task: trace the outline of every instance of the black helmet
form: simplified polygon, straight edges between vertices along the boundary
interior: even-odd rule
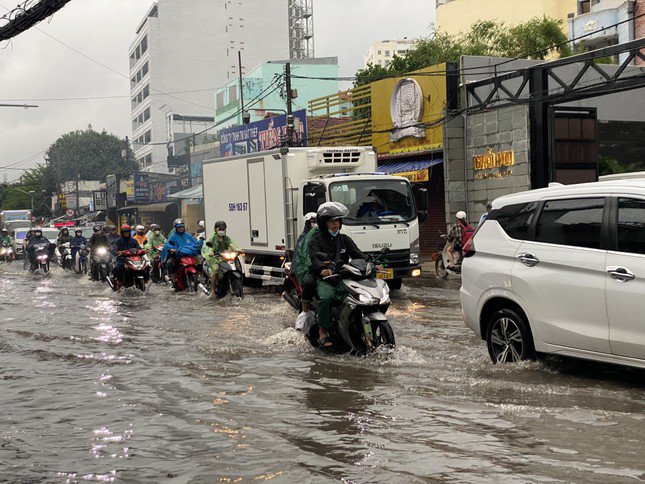
[[[101,232],[103,228],[99,225],[95,225],[93,228],[93,232],[96,233],[97,233]]]
[[[227,229],[227,225],[225,221],[221,220],[220,220],[216,222],[214,226],[214,230],[217,231],[218,229],[225,230]]]
[[[35,227],[33,230],[33,235],[39,236],[38,235],[39,232],[41,237],[42,235],[42,228],[38,227]]]
[[[61,229],[61,233],[68,233],[69,231],[68,227],[62,227]]]

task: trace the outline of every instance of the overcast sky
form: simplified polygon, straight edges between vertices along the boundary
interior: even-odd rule
[[[91,125],[97,130],[105,129],[121,137],[131,134],[127,51],[136,27],[151,4],[151,0],[73,0],[50,19],[7,42],[0,44],[0,103],[23,103],[38,104],[40,108],[32,109],[0,107],[0,168],[38,156],[15,167],[28,168],[44,161],[41,153],[62,134]],[[316,56],[338,56],[341,75],[352,75],[362,66],[364,54],[373,40],[428,36],[433,20],[435,0],[314,0]],[[108,99],[65,101],[38,101],[42,98],[124,96],[118,99]],[[20,176],[21,171],[0,169],[0,181],[12,181]],[[15,6],[17,0],[0,0],[0,15]],[[83,54],[112,69],[108,69],[87,58]],[[342,20],[342,32],[337,28]]]

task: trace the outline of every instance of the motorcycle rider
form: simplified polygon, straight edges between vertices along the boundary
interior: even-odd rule
[[[118,240],[120,239],[117,228],[116,226],[111,225],[107,227],[108,232],[107,237],[107,238],[110,245],[111,246]]]
[[[147,243],[147,238],[145,234],[145,227],[142,225],[137,225],[136,228],[136,232],[133,237],[139,244],[141,248],[142,247]]]
[[[34,253],[36,245],[47,244],[49,248],[49,254],[50,260],[52,257],[55,244],[51,244],[47,238],[43,236],[42,229],[39,227],[35,227],[29,240],[26,251],[27,252],[30,264],[30,270],[35,270],[38,266],[38,262],[35,258]]]
[[[93,234],[88,241],[87,247],[90,254],[94,254],[95,251],[100,248],[104,248],[110,250],[111,245],[109,241],[108,237],[104,232],[102,226],[96,225],[93,228]],[[92,273],[91,276],[93,278],[97,277],[95,273]]]
[[[131,227],[125,224],[121,226],[121,237],[114,242],[112,246],[112,253],[116,258],[113,270],[113,276],[115,280],[112,285],[113,290],[117,290],[118,288],[116,280],[123,282],[125,274],[125,253],[130,251],[130,249],[139,249],[139,245],[135,239],[131,235]],[[144,280],[147,282],[147,273]]]
[[[291,272],[294,273],[296,272],[296,265],[298,249],[301,245],[303,241],[312,228],[317,225],[317,214],[314,212],[308,212],[304,217],[304,223],[305,223],[303,231],[299,236],[297,240],[295,248],[293,252],[292,259]]]
[[[201,244],[190,234],[185,231],[185,222],[179,218],[174,220],[173,225],[174,228],[166,242],[162,251],[161,258],[163,264],[165,264],[167,273],[170,277],[175,288],[176,286],[177,261],[176,256],[177,251],[184,247],[193,244],[198,251],[201,247]]]
[[[144,248],[148,252],[151,263],[155,260],[160,251],[156,249],[157,246],[164,245],[167,239],[165,237],[161,232],[161,227],[155,223],[150,226],[150,235],[147,236],[147,241]],[[163,274],[165,274],[165,268],[163,264],[161,264],[161,269]]]
[[[23,269],[26,269],[25,270],[29,268],[29,259],[27,251],[27,247],[30,239],[33,235],[33,228],[30,228],[27,232],[24,238],[23,243]]]
[[[4,246],[9,247],[13,249],[13,240],[9,235],[7,228],[3,228],[1,232],[0,239],[0,246]],[[12,253],[12,260],[15,259],[15,254]]]
[[[196,239],[200,239],[205,240],[206,236],[205,229],[205,222],[201,219],[198,223],[199,227],[194,236],[195,236]]]
[[[221,220],[215,223],[214,228],[214,233],[202,248],[202,255],[207,261],[209,265],[211,276],[211,297],[216,296],[216,290],[217,282],[221,275],[219,269],[219,265],[222,260],[221,253],[225,251],[238,251],[237,246],[230,237],[226,235],[227,225],[225,221]]]
[[[336,202],[325,202],[319,208],[317,214],[317,222],[320,232],[313,236],[309,244],[310,271],[316,278],[316,291],[318,295],[319,303],[318,309],[319,337],[318,342],[322,349],[332,347],[329,331],[333,324],[331,312],[334,303],[339,302],[345,297],[346,292],[342,285],[334,286],[323,279],[332,275],[338,262],[348,263],[350,259],[367,259],[366,255],[361,251],[350,237],[340,232],[342,228],[342,219],[347,215],[348,210],[343,204]],[[322,253],[326,255],[323,261],[317,254]]]
[[[80,259],[79,250],[82,245],[87,246],[88,243],[87,238],[82,235],[82,231],[79,227],[75,231],[75,236],[71,240],[71,255],[75,265],[75,271],[80,274]]]
[[[449,231],[447,239],[450,244],[447,250],[450,263],[447,269],[454,270],[455,268],[455,261],[454,252],[461,252],[462,245],[463,231],[469,227],[467,220],[467,214],[463,211],[458,211],[456,214],[456,221]]]
[[[56,244],[59,253],[62,257],[64,249],[61,246],[69,242],[71,246],[71,240],[72,238],[69,233],[69,229],[66,227],[62,227],[57,238]]]

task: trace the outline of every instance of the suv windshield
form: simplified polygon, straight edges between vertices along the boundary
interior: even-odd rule
[[[344,218],[344,223],[349,225],[372,224],[380,224],[412,221],[416,216],[416,209],[413,194],[409,183],[406,179],[396,180],[391,179],[387,180],[370,179],[366,180],[341,181],[330,184],[330,200],[344,204],[349,210],[348,216]]]

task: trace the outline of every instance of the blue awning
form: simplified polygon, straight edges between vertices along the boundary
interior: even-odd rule
[[[378,166],[377,170],[386,174],[393,175],[400,173],[418,171],[429,169],[431,167],[443,163],[443,159],[435,159],[433,160],[425,160],[415,161],[397,162],[389,163]]]

